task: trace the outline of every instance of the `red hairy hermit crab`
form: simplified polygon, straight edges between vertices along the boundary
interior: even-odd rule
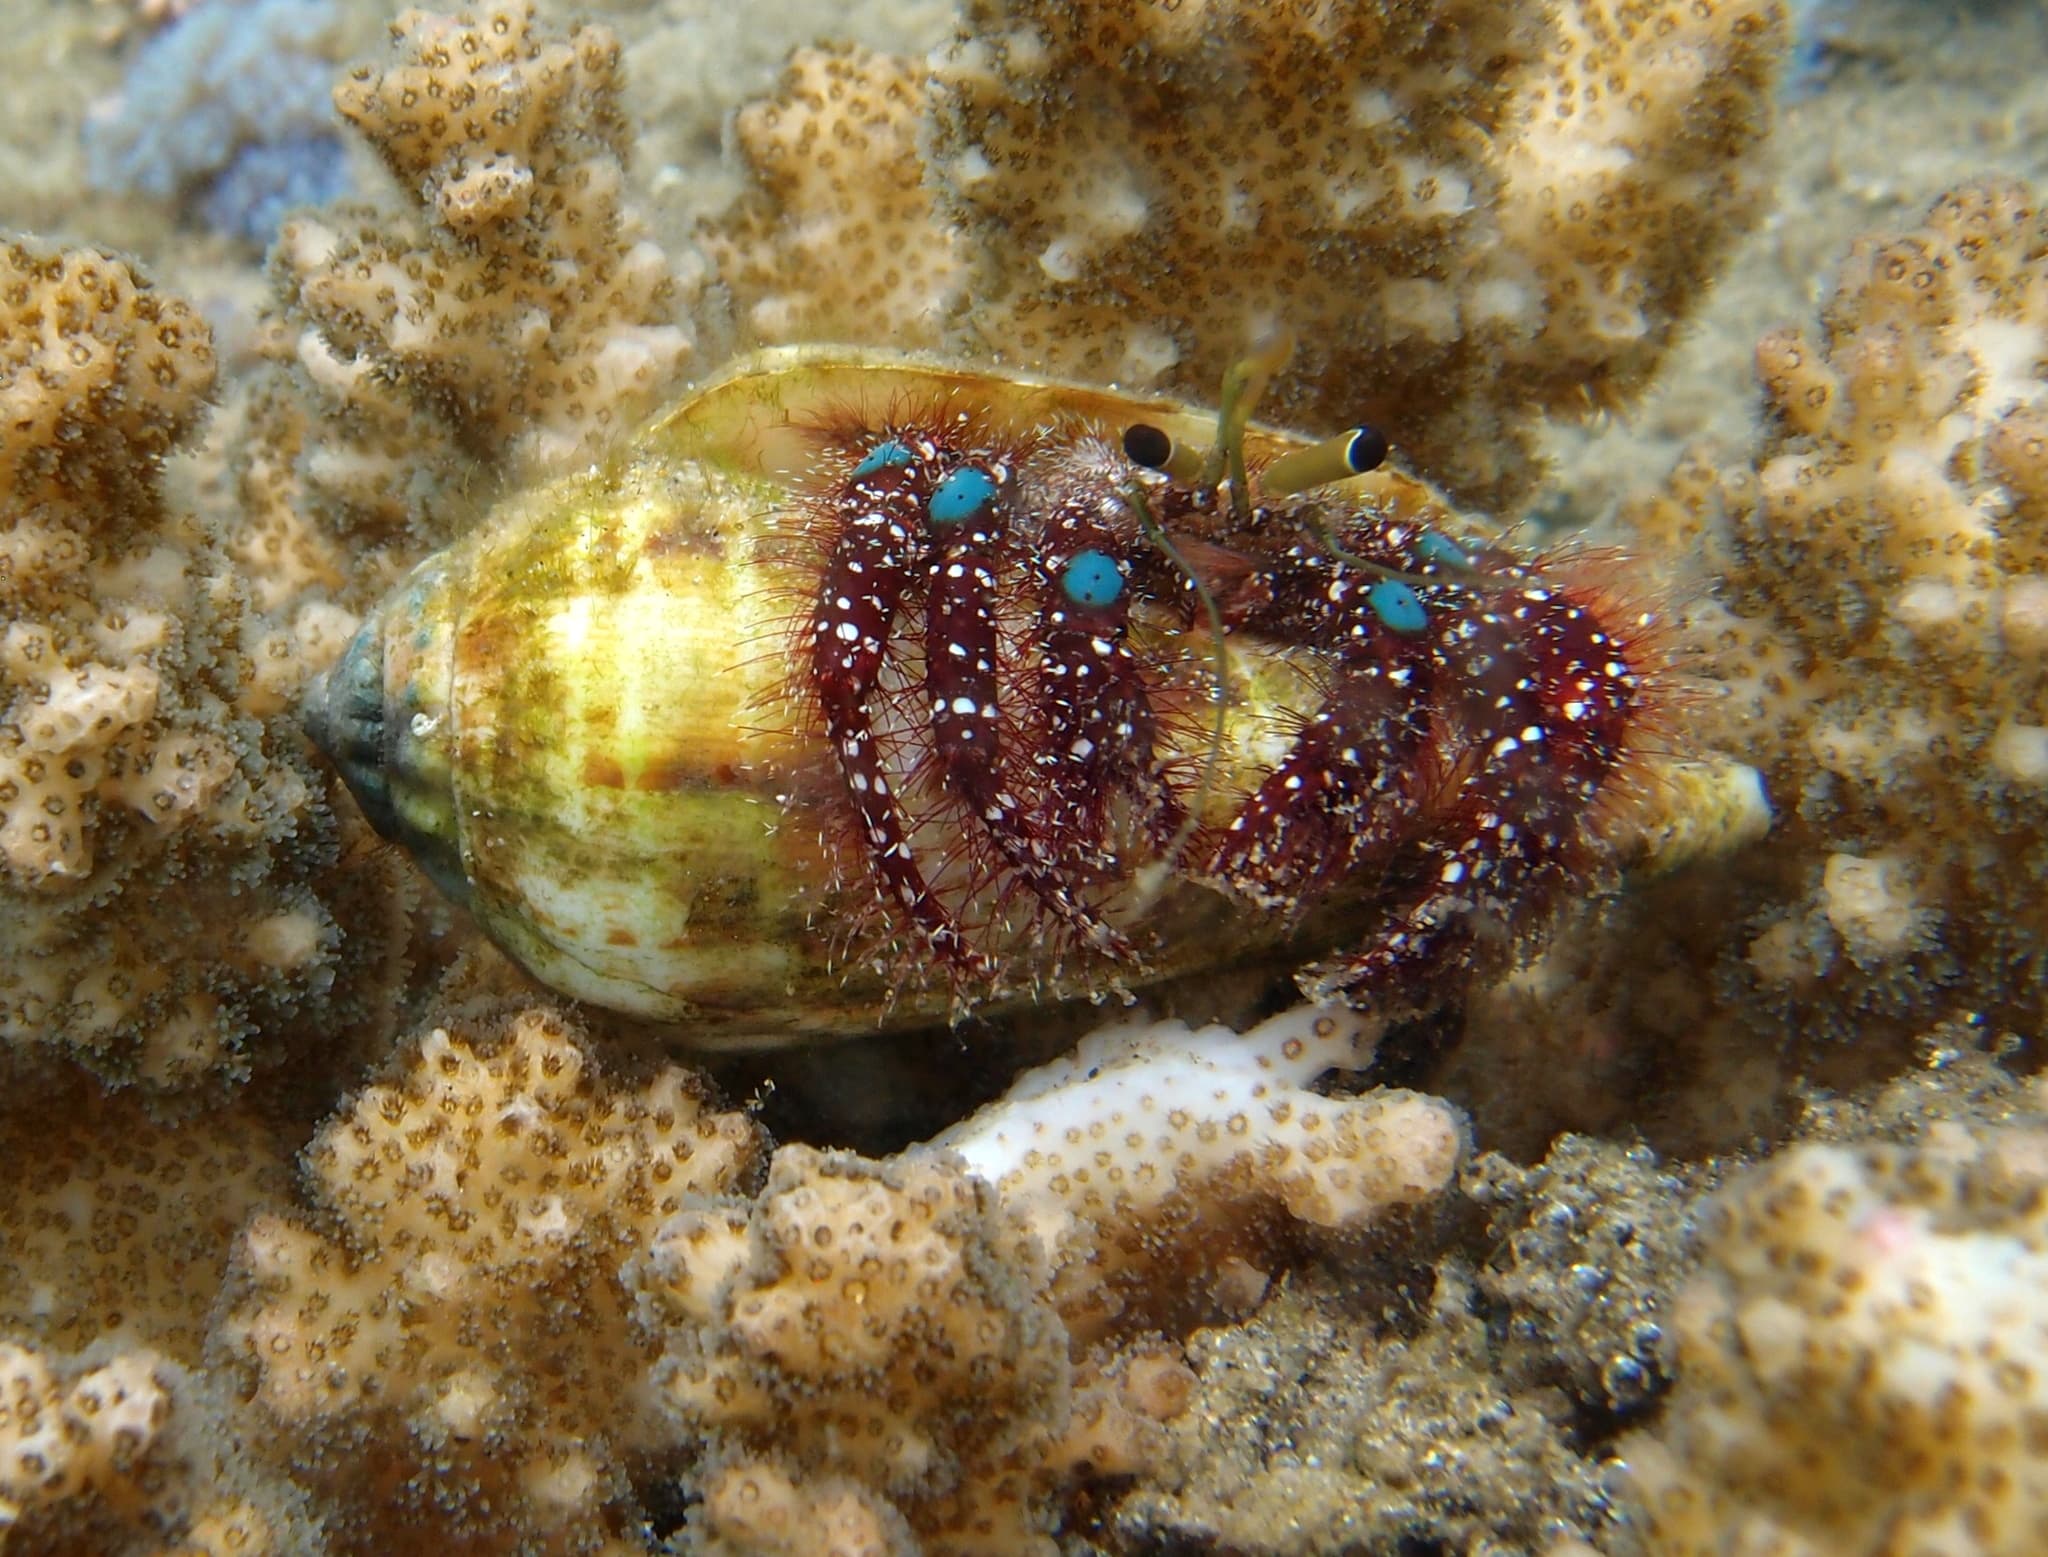
[[[1247,422],[1271,359],[1252,358],[1225,387],[1222,411],[838,349],[783,349],[748,358],[684,399],[599,466],[506,501],[475,534],[419,566],[308,695],[304,719],[380,831],[403,844],[512,956],[555,990],[616,1010],[685,1023],[704,1045],[760,1044],[943,1019],[968,1005],[1108,990],[1251,957],[1292,956],[1310,993],[1406,1007],[1425,1002],[1590,868],[1600,816],[1628,789],[1659,699],[1656,624],[1591,563],[1527,561],[1471,533],[1419,482],[1378,465],[1385,448],[1363,429],[1316,445]]]

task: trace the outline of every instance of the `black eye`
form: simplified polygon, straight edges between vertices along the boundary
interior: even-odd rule
[[[1133,463],[1149,469],[1162,470],[1173,456],[1173,441],[1166,431],[1152,424],[1136,423],[1126,429],[1123,438],[1123,451]]]
[[[1390,451],[1387,439],[1379,430],[1370,426],[1360,426],[1352,431],[1346,453],[1346,462],[1353,473],[1363,473],[1377,469],[1387,458]]]

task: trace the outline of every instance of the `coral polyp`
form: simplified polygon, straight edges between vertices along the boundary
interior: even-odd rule
[[[601,467],[513,500],[472,538],[421,565],[309,697],[307,720],[381,829],[404,843],[516,958],[556,989],[615,1008],[692,1024],[700,1042],[773,1041],[946,1016],[1020,997],[1095,994],[1237,959],[1310,962],[1313,991],[1393,1009],[1425,1003],[1491,949],[1512,945],[1539,906],[1593,865],[1595,822],[1639,753],[1656,673],[1655,622],[1579,569],[1544,567],[1481,537],[1414,479],[1378,465],[1386,445],[1364,428],[1322,445],[1248,424],[1263,365],[1255,358],[1213,414],[1167,402],[840,350],[763,353],[692,394]]]

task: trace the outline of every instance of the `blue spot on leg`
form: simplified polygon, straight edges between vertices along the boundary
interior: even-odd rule
[[[913,455],[909,448],[899,440],[891,438],[876,444],[854,468],[852,475],[857,478],[873,474],[882,469],[906,466],[912,463]]]
[[[995,492],[995,481],[985,472],[972,467],[963,467],[950,473],[937,484],[928,503],[928,516],[934,524],[948,525],[962,522],[975,516],[987,506]]]
[[[1457,569],[1468,568],[1471,564],[1470,559],[1465,552],[1445,536],[1432,531],[1422,534],[1417,543],[1417,553],[1424,562]]]
[[[1090,549],[1078,553],[1062,570],[1061,585],[1069,600],[1083,608],[1104,608],[1115,604],[1122,594],[1125,582],[1121,569],[1109,555],[1099,550]]]
[[[1376,617],[1393,632],[1404,635],[1416,635],[1427,627],[1427,612],[1421,600],[1409,586],[1396,580],[1381,579],[1366,591],[1367,602]]]

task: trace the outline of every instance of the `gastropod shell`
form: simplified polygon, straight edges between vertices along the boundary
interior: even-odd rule
[[[418,565],[307,694],[303,720],[379,830],[404,846],[515,960],[563,995],[679,1025],[705,1047],[783,1043],[946,1019],[965,1004],[1092,994],[1251,958],[1326,954],[1322,993],[1354,995],[1368,978],[1419,991],[1467,958],[1488,917],[1570,879],[1653,682],[1646,624],[1474,537],[1419,483],[1358,454],[1248,425],[1249,394],[1219,417],[1174,403],[837,348],[759,353],[695,390],[597,466],[507,499],[469,537]],[[1551,780],[1515,755],[1548,742]],[[1470,642],[1506,621],[1477,671]]]

